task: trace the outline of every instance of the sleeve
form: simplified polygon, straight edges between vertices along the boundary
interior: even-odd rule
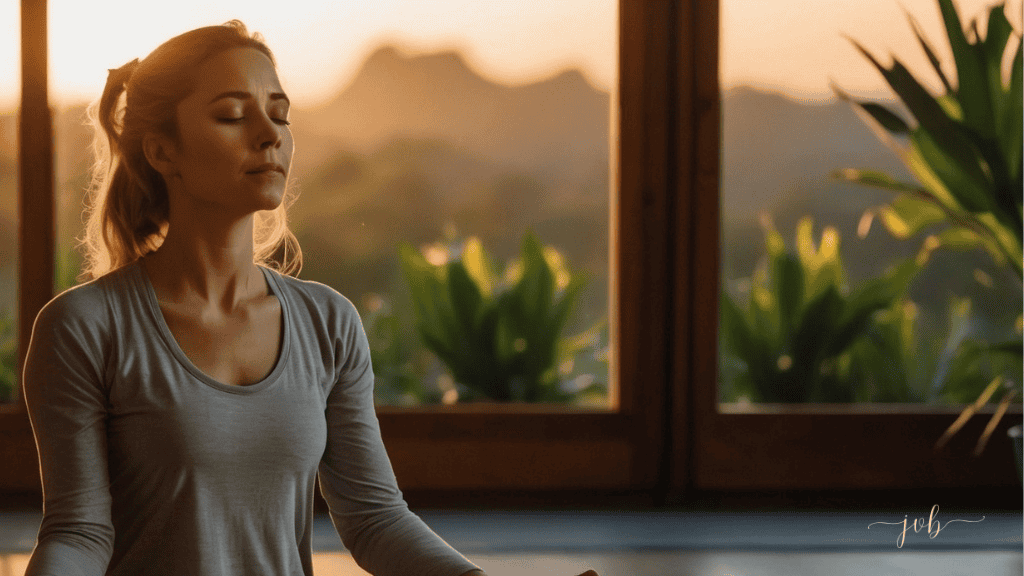
[[[103,385],[104,350],[102,328],[88,316],[105,311],[102,306],[85,311],[75,304],[89,304],[76,294],[65,293],[50,301],[38,314],[34,324],[22,379],[25,399],[39,457],[43,494],[43,518],[25,576],[101,576],[106,570],[112,554],[114,535],[112,524],[106,449],[106,396]]]
[[[328,434],[326,450],[319,467],[321,492],[329,506],[331,519],[342,541],[358,565],[375,576],[457,576],[478,567],[452,548],[409,509],[400,491],[382,440],[373,402],[374,379],[367,337],[355,308],[346,299],[347,308],[339,339],[335,347],[336,372],[339,376],[328,396],[326,411]]]

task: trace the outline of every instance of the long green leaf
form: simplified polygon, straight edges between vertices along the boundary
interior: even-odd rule
[[[792,352],[794,365],[802,367],[812,367],[817,366],[818,362],[826,357],[826,351],[830,346],[830,340],[835,331],[835,327],[843,308],[843,299],[834,285],[828,285],[825,289],[806,305],[793,338],[793,348]]]
[[[468,238],[463,249],[462,260],[467,272],[477,285],[481,293],[485,296],[491,296],[494,289],[494,275],[492,271],[492,267],[483,248],[481,241],[475,237]]]
[[[889,175],[875,170],[845,168],[847,169],[837,170],[830,173],[831,178],[840,179],[859,184],[890,190],[896,192],[900,192],[919,193],[924,192],[919,185],[903,183],[895,180]]]
[[[894,237],[904,239],[909,238],[917,234],[927,226],[944,221],[946,217],[941,209],[932,203],[909,195],[902,195],[880,209],[882,222]]]
[[[765,344],[765,335],[752,331],[745,320],[743,315],[728,295],[723,293],[721,297],[721,306],[722,322],[727,344],[734,353],[746,363],[753,382],[763,382],[768,376],[768,356]]]
[[[448,263],[448,281],[449,295],[456,318],[463,334],[479,337],[476,333],[477,316],[482,302],[482,298],[479,288],[467,272],[461,261],[453,261]]]
[[[773,273],[776,297],[779,303],[778,309],[780,320],[780,338],[785,341],[791,337],[795,325],[799,318],[804,292],[804,272],[797,260],[787,253],[774,258],[775,264]]]
[[[929,43],[924,36],[917,22],[909,12],[905,11],[915,34],[933,69],[939,77],[947,93],[953,93],[954,89],[942,69],[939,61]]]
[[[856,104],[873,117],[887,130],[892,134],[901,135],[909,134],[911,130],[905,121],[896,114],[883,106],[879,104],[870,102],[858,102]]]
[[[1022,146],[1024,142],[1022,135],[1024,128],[1024,106],[1019,105],[1024,97],[1022,77],[1024,77],[1024,41],[1019,36],[1016,54],[1012,62],[1009,89],[1006,99],[1008,103],[1006,120],[999,125],[999,135],[1001,146],[1005,152],[1006,164],[1010,182],[1015,183],[1017,191],[1024,188],[1024,183],[1022,167]]]
[[[881,123],[879,119],[866,110],[860,101],[857,100],[845,92],[836,84],[830,81],[830,86],[835,94],[841,99],[850,104],[854,111],[861,117],[878,140],[906,163],[907,161],[907,146],[897,141],[887,127]],[[899,122],[906,124],[903,120],[898,117]]]
[[[955,61],[958,77],[957,96],[965,112],[965,123],[984,137],[994,137],[994,121],[985,68],[984,54],[980,46],[971,45],[964,34],[961,21],[952,0],[938,0],[944,23]]]
[[[948,116],[941,106],[913,76],[899,60],[894,58],[892,68],[887,68],[875,59],[873,55],[853,40],[855,46],[879,71],[918,121],[919,125],[915,132],[926,132],[947,157],[953,162],[970,178],[981,185],[987,180],[979,164],[979,158],[971,142],[962,136],[955,128],[954,123]],[[984,136],[988,134],[994,136],[990,122],[990,127],[987,131],[977,130]],[[964,102],[961,97],[962,108],[974,102]],[[984,105],[988,104],[987,91]]]
[[[970,212],[986,212],[996,209],[989,191],[991,185],[983,179],[977,179],[973,177],[966,171],[961,169],[956,160],[932,138],[932,134],[925,130],[917,130],[911,136],[912,146],[916,148],[927,162],[932,171],[941,179],[945,186],[955,197],[959,205]]]
[[[522,244],[523,275],[513,291],[519,299],[518,303],[526,318],[542,318],[547,316],[551,306],[555,289],[554,280],[543,254],[543,248],[531,232],[525,235]]]
[[[988,18],[986,37],[979,50],[983,53],[986,66],[986,76],[992,106],[996,132],[991,138],[996,138],[999,131],[998,125],[1007,121],[1008,107],[1020,105],[1009,101],[1003,96],[1005,92],[1002,80],[1001,63],[1013,28],[1005,16],[1003,5],[991,6]]]

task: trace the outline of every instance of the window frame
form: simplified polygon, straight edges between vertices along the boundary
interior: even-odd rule
[[[610,286],[619,306],[612,309],[612,349],[618,351],[618,342],[635,343],[612,355],[610,380],[620,383],[622,374],[631,382],[617,393],[617,404],[610,410],[491,404],[403,409],[384,407],[377,409],[383,436],[401,486],[411,502],[422,495],[470,490],[505,494],[588,490],[597,493],[649,494],[658,487],[665,442],[668,320],[664,311],[669,301],[665,196],[667,125],[665,95],[671,74],[656,63],[670,56],[669,16],[675,8],[673,3],[621,2],[620,36],[634,41],[620,43],[621,91],[612,126],[622,125],[611,144],[633,152],[622,155],[613,170],[612,186],[620,181],[622,193],[612,195],[610,222],[622,224],[612,234],[612,277],[625,279]],[[19,163],[23,175],[19,192],[21,217],[20,356],[22,360],[34,316],[54,294],[37,288],[53,285],[53,135],[46,89],[46,0],[22,0],[24,82]],[[9,452],[14,465],[0,472],[0,491],[39,491],[38,465],[25,405],[19,396],[14,403],[0,407],[0,430],[8,441],[0,444],[0,458]],[[49,164],[30,162],[42,149],[49,155]],[[664,287],[656,292],[644,291],[647,285]],[[24,136],[44,134],[31,143]],[[655,155],[662,160],[656,164],[649,161]]]
[[[674,230],[691,230],[677,238],[676,286],[687,287],[676,291],[674,357],[682,360],[672,366],[674,421],[691,423],[672,429],[672,444],[685,448],[672,455],[670,501],[685,501],[700,493],[751,493],[756,501],[775,500],[762,494],[783,491],[810,494],[811,501],[839,491],[856,491],[878,502],[884,489],[897,501],[919,496],[925,500],[942,496],[944,505],[952,502],[1001,504],[1019,508],[1022,494],[1013,464],[1013,449],[1006,430],[1020,421],[1021,405],[1013,405],[997,426],[982,456],[974,458],[972,451],[995,408],[977,413],[941,452],[934,449],[935,443],[960,412],[958,407],[934,407],[910,404],[803,405],[761,404],[748,409],[720,409],[717,396],[718,337],[700,327],[718,326],[720,273],[720,236],[721,92],[719,76],[719,2],[693,0],[682,5],[679,27],[690,32],[680,46],[680,62],[700,63],[679,73],[692,79],[692,95],[680,102],[680,109],[691,113],[680,115],[676,131],[680,138],[678,166],[691,169],[679,188]]]
[[[1020,498],[1010,460],[1005,418],[983,457],[969,460],[967,444],[988,418],[977,415],[942,456],[926,450],[953,418],[953,413],[927,414],[920,406],[903,412],[823,414],[813,408],[765,406],[760,414],[721,414],[717,405],[717,328],[718,316],[720,111],[718,69],[718,2],[619,0],[619,93],[613,96],[611,149],[620,151],[612,168],[611,222],[611,375],[617,404],[610,411],[531,405],[472,404],[450,407],[378,408],[381,430],[401,487],[411,505],[563,505],[623,502],[643,505],[708,502],[724,493],[882,488],[895,489],[989,487],[997,493]],[[46,0],[22,0],[23,84],[20,137],[20,349],[22,358],[35,314],[52,295],[32,288],[53,286],[54,248],[52,116],[46,94]],[[19,399],[0,408],[0,458],[15,465],[0,468],[0,493],[41,493],[35,447],[24,403]],[[852,430],[862,435],[839,450],[830,438],[850,438]],[[891,438],[903,438],[895,449]]]

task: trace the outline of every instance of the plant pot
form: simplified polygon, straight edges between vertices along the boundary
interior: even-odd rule
[[[1021,425],[1017,425],[1008,429],[1008,435],[1012,442],[1014,450],[1016,463],[1016,469],[1018,474],[1018,478],[1024,483],[1024,471],[1022,471],[1022,449],[1022,441],[1024,441],[1024,430]]]

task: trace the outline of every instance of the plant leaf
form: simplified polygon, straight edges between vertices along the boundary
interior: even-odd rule
[[[997,127],[1001,146],[1006,156],[1007,171],[1010,182],[1014,182],[1017,190],[1024,188],[1024,183],[1022,167],[1022,133],[1024,122],[1024,108],[1020,104],[1024,95],[1022,76],[1024,72],[1024,39],[1018,38],[1018,44],[1016,54],[1012,62],[1009,88],[1009,92],[1006,96],[1007,108],[1007,113],[1003,121]]]
[[[985,389],[975,402],[964,409],[958,417],[943,434],[935,444],[935,450],[940,450],[967,422],[973,415],[985,405],[1002,383],[1002,376],[996,376]]]
[[[484,296],[489,297],[493,294],[494,286],[494,276],[492,272],[492,268],[479,238],[472,237],[466,240],[463,250],[461,258],[467,272],[476,284],[480,292]]]
[[[848,181],[854,183],[886,189],[896,192],[910,192],[919,193],[923,191],[919,185],[902,183],[897,181],[887,174],[875,170],[844,168],[846,169],[836,170],[830,173],[830,177]]]
[[[938,148],[967,175],[978,182],[984,182],[985,176],[978,164],[977,154],[971,142],[956,130],[954,121],[950,119],[942,107],[914,77],[898,59],[894,58],[892,68],[887,68],[877,61],[875,57],[854,40],[855,47],[872,62],[917,120],[919,125],[914,133],[927,132]],[[990,113],[988,130],[979,130],[971,124],[982,136],[994,136]],[[975,102],[961,99],[961,108],[966,109]],[[986,91],[982,106],[989,105]]]
[[[449,295],[456,320],[461,328],[460,333],[465,336],[475,338],[482,335],[476,334],[477,315],[482,303],[482,296],[479,289],[467,272],[462,262],[457,260],[447,263],[447,272]]]
[[[980,44],[974,45],[969,43],[964,33],[961,21],[952,0],[939,0],[940,9],[955,61],[958,79],[957,96],[965,113],[965,123],[984,137],[993,137],[995,124],[992,112],[983,48]]]
[[[940,63],[929,43],[924,36],[917,23],[909,11],[904,10],[910,22],[914,32],[926,55],[934,70],[939,77],[947,93],[953,93],[954,89],[941,68]]]
[[[901,135],[905,135],[910,133],[911,129],[903,119],[893,112],[879,104],[871,102],[863,102],[855,101],[854,103],[859,106],[866,112],[872,116],[876,121],[892,134]]]
[[[932,134],[925,130],[918,129],[911,136],[912,146],[918,150],[923,158],[927,159],[928,166],[944,184],[945,189],[952,193],[961,207],[965,210],[973,212],[984,212],[996,209],[992,204],[993,199],[988,191],[992,185],[983,177],[975,178],[967,170],[963,170],[957,160],[951,156],[932,138]],[[974,145],[967,144],[970,150],[975,150]],[[975,169],[979,164],[975,163]]]
[[[780,329],[780,338],[784,341],[788,341],[799,318],[804,294],[804,272],[797,260],[789,254],[782,254],[774,258],[773,276],[775,293],[779,304],[778,308]]]

